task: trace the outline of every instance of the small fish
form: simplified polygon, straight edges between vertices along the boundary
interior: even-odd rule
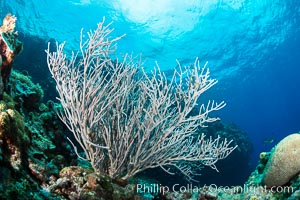
[[[266,138],[264,141],[265,144],[270,144],[274,142],[274,139],[272,138]]]

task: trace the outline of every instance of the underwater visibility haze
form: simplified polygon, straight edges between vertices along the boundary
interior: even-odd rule
[[[65,51],[71,56],[71,51],[79,51],[80,32],[83,28],[83,33],[96,29],[98,23],[105,19],[106,24],[112,22],[112,38],[126,34],[118,43],[117,48],[118,57],[126,53],[136,56],[141,55],[145,70],[151,72],[157,63],[169,79],[172,75],[178,59],[182,66],[193,64],[198,56],[202,67],[208,61],[207,66],[210,70],[210,76],[218,80],[217,84],[201,97],[204,102],[211,99],[220,102],[224,100],[227,104],[224,108],[212,114],[220,117],[222,122],[229,124],[235,124],[236,128],[247,134],[252,147],[248,163],[232,176],[234,180],[230,182],[230,176],[222,171],[222,164],[217,164],[220,173],[208,183],[215,181],[224,184],[242,184],[256,167],[261,152],[268,152],[281,140],[286,136],[300,131],[300,2],[296,0],[189,0],[183,1],[173,0],[22,0],[0,0],[0,18],[3,19],[8,12],[17,17],[16,26],[19,40],[23,43],[23,50],[15,59],[13,69],[27,71],[34,81],[40,84],[44,90],[44,99],[56,101],[55,86],[47,66],[45,50],[49,41],[53,44],[66,41]],[[210,176],[205,173],[217,173],[204,170],[199,179],[208,180]]]

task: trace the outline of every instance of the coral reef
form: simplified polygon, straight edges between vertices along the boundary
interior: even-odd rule
[[[54,111],[61,107],[51,101],[42,102],[43,92],[39,85],[32,83],[30,77],[25,74],[13,71],[10,78],[9,85],[11,94],[3,93],[3,98],[0,102],[0,194],[3,199],[34,199],[49,200],[72,199],[127,199],[144,200],[155,199],[174,200],[179,199],[216,200],[220,199],[235,200],[239,199],[250,200],[256,199],[261,200],[299,199],[300,193],[300,175],[296,176],[285,185],[291,189],[287,191],[275,192],[265,187],[262,183],[265,171],[276,151],[268,152],[262,152],[259,157],[259,164],[244,186],[229,186],[225,188],[217,188],[213,185],[198,187],[194,190],[189,190],[181,192],[171,191],[165,193],[145,194],[137,192],[137,184],[144,184],[146,179],[141,180],[137,177],[130,180],[126,183],[111,179],[105,175],[93,172],[89,166],[85,167],[75,166],[80,165],[70,147],[65,141],[66,129],[58,119]],[[246,134],[241,132],[235,125],[216,122],[210,127],[199,130],[213,137],[217,134],[229,138],[234,138],[240,149],[237,153],[245,157],[251,152],[252,146]],[[154,183],[164,187],[159,180],[150,180],[148,186]],[[285,160],[288,167],[295,159]],[[289,147],[293,147],[293,142],[289,141]],[[295,147],[297,147],[297,142],[293,139]],[[236,162],[234,157],[230,162]],[[230,176],[235,176],[231,171]]]
[[[43,91],[38,84],[33,84],[28,76],[17,72],[13,71],[9,83],[11,95],[4,92],[2,100],[0,100],[0,190],[1,198],[10,199],[20,199],[21,195],[23,199],[53,199],[50,194],[41,189],[40,185],[58,178],[60,170],[66,166],[72,165],[71,163],[76,164],[76,158],[71,150],[72,148],[67,144],[63,134],[66,130],[57,117],[56,113],[54,112],[55,106],[54,102],[49,101],[45,103],[41,103]],[[13,89],[19,86],[24,89]]]
[[[284,160],[283,168],[288,171],[296,168],[300,166],[295,158],[299,155],[298,149],[299,147],[299,140],[298,138],[300,134],[293,134],[288,136],[284,139],[270,152],[262,152],[259,156],[259,162],[255,171],[251,173],[248,179],[243,185],[231,186],[219,186],[215,184],[199,187],[195,184],[182,186],[184,192],[173,191],[157,194],[158,199],[171,200],[217,200],[221,199],[232,200],[280,200],[284,199],[291,200],[300,199],[300,173],[296,169],[293,176],[289,178],[285,185],[280,186],[268,187],[264,184],[263,180],[266,172],[269,168],[269,165],[273,165],[279,168],[282,166],[273,163],[274,157],[276,153],[282,154],[288,154],[286,158],[280,158]],[[292,166],[291,169],[284,168],[287,166]],[[283,172],[278,172],[278,175],[283,175]],[[277,176],[274,172],[272,175]],[[155,194],[152,199],[156,198]],[[160,187],[166,187],[165,185]]]
[[[127,187],[120,186],[112,181],[108,176],[98,173],[93,172],[92,168],[85,168],[74,166],[72,167],[67,167],[61,170],[60,174],[60,178],[52,182],[48,185],[43,185],[44,189],[50,193],[58,195],[60,197],[64,197],[67,199],[80,199],[99,200],[103,199],[120,200],[125,200],[136,199],[135,196],[137,197],[135,193],[135,185],[127,185]]]
[[[14,31],[16,19],[16,17],[10,14],[7,14],[5,18],[3,19],[3,23],[1,27],[0,28],[0,69],[1,73],[0,82],[0,96],[6,88],[11,71],[14,58],[21,52],[22,48],[22,44],[17,38],[18,34]]]
[[[2,150],[2,159],[8,162],[15,170],[19,170],[22,165],[22,158],[30,141],[29,140],[29,134],[26,130],[25,125],[23,118],[18,111],[14,108],[12,100],[8,95],[4,93],[4,100],[0,100],[0,147]]]
[[[10,90],[9,91],[16,104],[16,108],[22,109],[22,112],[28,112],[33,110],[37,111],[41,109],[43,109],[42,107],[46,108],[45,104],[42,104],[41,101],[42,100],[44,95],[44,91],[43,90],[39,84],[35,84],[31,81],[31,77],[25,74],[26,73],[21,73],[16,71],[12,71],[10,80],[9,85]]]
[[[47,200],[80,199],[90,200],[99,199],[118,199],[147,200],[151,199],[174,200],[178,199],[187,200],[217,200],[221,199],[234,200],[277,200],[286,199],[291,200],[300,199],[300,179],[299,168],[300,134],[293,134],[284,139],[270,152],[262,152],[259,156],[259,162],[255,171],[250,176],[243,186],[226,186],[210,185],[198,187],[197,183],[193,183],[194,187],[188,188],[188,185],[182,185],[182,191],[154,192],[145,193],[137,191],[137,185],[141,184],[148,188],[158,184],[158,189],[166,187],[162,182],[165,176],[152,176],[149,180],[137,176],[125,182],[118,179],[114,180],[102,174],[93,172],[91,166],[84,162],[80,162],[65,138],[68,134],[67,130],[56,115],[55,110],[61,109],[60,105],[51,101],[43,102],[44,93],[40,85],[32,82],[29,74],[11,71],[13,58],[21,51],[22,46],[17,39],[17,35],[14,31],[16,18],[8,14],[3,21],[3,25],[0,28],[0,67],[1,71],[0,84],[0,199],[12,200],[23,199]],[[232,166],[237,166],[241,169],[245,169],[242,163],[247,163],[248,157],[253,148],[247,135],[236,126],[232,124],[225,124],[219,121],[206,128],[199,129],[199,133],[204,133],[212,137],[219,135],[224,138],[233,139],[239,146],[238,150],[222,165],[231,166],[228,171],[220,173],[231,180],[236,174]],[[210,173],[208,177],[203,176],[200,178],[213,179]],[[281,186],[269,188],[274,185]],[[181,185],[175,188],[179,189]]]
[[[277,186],[282,186],[286,184],[290,179],[294,177],[300,173],[300,134],[296,133],[290,135],[286,137],[278,143],[274,149],[272,154],[265,168],[263,176],[263,184],[268,187]]]
[[[1,130],[2,145],[0,146],[1,158],[1,167],[0,193],[3,198],[10,199],[52,199],[150,199],[136,193],[136,186],[138,182],[135,180],[130,180],[128,184],[117,180],[113,180],[102,174],[93,173],[90,168],[85,168],[71,165],[78,165],[75,154],[66,142],[65,134],[66,130],[57,117],[54,111],[61,107],[50,101],[46,102],[42,102],[43,92],[39,85],[31,82],[30,77],[25,74],[13,71],[9,83],[11,95],[4,93],[2,102],[0,100],[1,120]],[[201,199],[212,199],[218,196],[218,193],[208,193],[204,188],[201,193],[197,194],[189,192],[183,194],[173,193],[157,196],[154,198],[175,199],[190,199],[198,197]],[[227,132],[234,132],[235,129],[222,124],[216,124],[212,131],[217,129]],[[5,149],[16,149],[19,153],[12,159],[8,156],[13,155]],[[15,143],[9,143],[15,146],[14,148],[8,148],[8,140],[13,136]],[[7,135],[7,130],[15,130],[13,135]]]
[[[273,199],[275,200],[288,199],[292,200],[300,198],[300,187],[299,154],[299,146],[300,142],[299,138],[300,134],[295,134],[289,135],[282,140],[273,148],[271,152],[261,152],[259,162],[256,169],[250,176],[246,184],[252,187],[260,187],[264,188],[264,193],[259,194],[259,199]],[[280,179],[276,178],[279,177]]]

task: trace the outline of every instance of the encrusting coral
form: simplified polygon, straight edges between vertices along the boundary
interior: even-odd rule
[[[4,100],[0,100],[0,148],[2,148],[3,154],[3,158],[9,161],[10,165],[16,170],[20,170],[22,163],[22,156],[26,147],[29,143],[29,136],[25,129],[25,124],[23,118],[17,110],[13,106],[12,102],[9,102],[10,99],[8,95],[4,93]]]
[[[65,141],[63,132],[64,128],[58,119],[54,111],[54,103],[50,101],[46,103],[41,103],[41,100],[43,92],[39,85],[32,83],[29,77],[14,71],[10,77],[9,86],[11,89],[11,96],[4,91],[2,100],[0,100],[0,178],[0,191],[1,197],[8,199],[19,199],[20,195],[26,199],[39,199],[32,197],[35,195],[42,196],[46,195],[38,185],[40,185],[54,179],[59,176],[59,171],[64,167],[70,164],[73,158],[70,146],[66,145],[63,141]],[[15,89],[17,85],[21,86],[25,90]],[[18,185],[18,187],[12,187],[12,185]],[[51,199],[50,196],[44,199]]]
[[[288,181],[300,173],[300,134],[296,133],[288,136],[281,140],[274,149],[272,154],[268,162],[264,171],[263,178],[263,184],[268,187],[285,185]]]
[[[40,105],[41,101],[42,100],[44,95],[44,91],[43,90],[39,84],[34,84],[31,80],[29,76],[16,71],[12,71],[11,76],[10,82],[9,84],[13,86],[11,87],[10,88],[10,92],[12,97],[15,101],[17,109],[18,108],[22,108],[28,111],[31,110],[39,110]]]

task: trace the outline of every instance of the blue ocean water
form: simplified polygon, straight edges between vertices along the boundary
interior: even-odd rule
[[[223,121],[236,124],[243,130],[248,133],[254,145],[253,162],[255,166],[261,151],[268,151],[280,140],[288,134],[300,131],[300,10],[300,2],[296,0],[192,0],[188,1],[166,0],[101,0],[0,0],[0,17],[2,18],[9,12],[17,16],[17,28],[21,40],[24,44],[24,51],[17,59],[15,68],[29,71],[33,78],[37,81],[44,77],[51,79],[47,70],[44,51],[48,41],[67,41],[67,50],[78,50],[79,34],[82,27],[87,31],[95,28],[97,23],[103,20],[104,15],[107,22],[113,21],[114,32],[115,36],[127,34],[118,44],[118,51],[120,55],[127,52],[137,55],[141,53],[145,61],[145,68],[151,70],[157,61],[164,72],[169,73],[176,65],[176,58],[183,64],[191,64],[197,56],[204,63],[208,61],[212,77],[217,78],[220,82],[205,95],[204,101],[208,99],[225,100],[227,104],[226,108],[217,113]],[[48,85],[44,85],[46,92]],[[47,95],[51,98],[51,91]]]

